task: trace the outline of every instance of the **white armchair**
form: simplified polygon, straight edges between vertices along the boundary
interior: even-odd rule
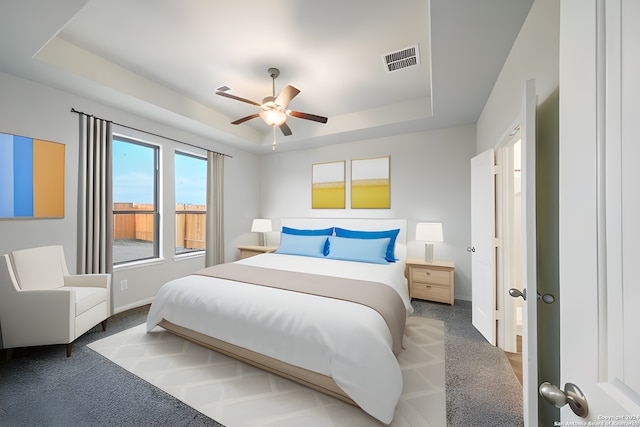
[[[9,350],[8,357],[12,348],[40,345],[67,344],[67,358],[71,355],[73,341],[99,323],[106,331],[106,321],[111,313],[111,274],[69,275],[62,246],[48,246],[17,251],[3,255],[0,259],[0,328],[2,332],[3,348]]]

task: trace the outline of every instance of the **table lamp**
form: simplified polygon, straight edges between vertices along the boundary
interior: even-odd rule
[[[416,241],[425,241],[425,262],[433,262],[434,250],[434,242],[443,242],[443,238],[442,223],[418,223],[416,226]]]
[[[261,242],[261,246],[267,246],[267,233],[272,231],[272,223],[270,219],[254,219],[251,228],[251,232],[260,232],[262,237]]]

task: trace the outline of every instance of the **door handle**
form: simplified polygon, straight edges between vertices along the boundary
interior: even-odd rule
[[[510,288],[508,292],[510,293],[508,294],[514,298],[522,297],[526,302],[527,296],[527,292],[525,288],[522,292],[518,289],[514,288]]]
[[[578,386],[572,383],[565,384],[564,392],[556,386],[548,382],[545,382],[540,385],[539,390],[540,395],[549,403],[558,408],[560,408],[567,404],[578,417],[586,418],[588,414],[588,404],[586,398]]]
[[[475,247],[467,247],[467,252],[475,252]]]
[[[509,295],[515,298],[522,297],[526,302],[527,296],[527,290],[525,289],[521,291],[515,288],[512,288],[508,290]],[[542,301],[548,304],[551,304],[556,301],[554,296],[550,294],[546,294],[542,295],[539,293],[537,293],[537,299]]]

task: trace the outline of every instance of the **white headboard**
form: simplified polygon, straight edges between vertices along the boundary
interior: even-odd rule
[[[281,226],[285,226],[293,228],[306,229],[313,229],[333,227],[338,227],[359,230],[372,231],[394,229],[401,229],[395,242],[406,245],[407,241],[407,219],[369,219],[347,218],[280,218]],[[276,231],[280,231],[282,228],[278,228]]]

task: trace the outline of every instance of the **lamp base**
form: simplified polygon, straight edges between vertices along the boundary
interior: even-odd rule
[[[426,243],[425,246],[425,262],[427,262],[432,263],[434,259],[434,244],[432,243]]]

